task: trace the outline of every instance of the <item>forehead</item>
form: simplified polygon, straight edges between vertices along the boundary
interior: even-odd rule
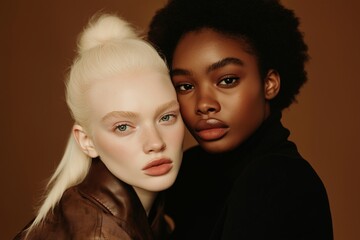
[[[87,93],[87,98],[91,109],[100,115],[104,115],[112,111],[124,111],[143,112],[152,109],[152,107],[176,99],[176,94],[168,74],[160,73],[156,71],[139,71],[118,75],[108,79],[103,79],[93,84]]]
[[[206,42],[211,41],[219,41],[224,42],[233,41],[237,43],[239,47],[250,50],[250,43],[248,39],[240,34],[239,35],[231,34],[233,33],[222,32],[215,29],[204,27],[206,28],[202,28],[195,30],[194,30],[187,32],[180,38],[178,43],[180,43],[187,40],[189,41],[189,39],[194,40]]]
[[[172,64],[172,68],[181,68],[184,66],[189,66],[191,61],[192,68],[196,68],[197,64],[211,64],[225,58],[238,58],[247,65],[254,65],[256,68],[258,64],[257,58],[248,42],[243,38],[221,33],[208,28],[188,32],[181,38],[176,47],[174,52]],[[196,65],[192,62],[196,62]]]

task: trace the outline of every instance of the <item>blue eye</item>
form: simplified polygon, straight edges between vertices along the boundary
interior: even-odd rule
[[[126,124],[123,124],[116,126],[116,129],[122,132],[126,131],[127,130],[129,126]]]
[[[172,120],[173,119],[175,119],[175,115],[173,114],[167,114],[163,116],[162,116],[160,120],[160,121],[164,122],[168,122]]]

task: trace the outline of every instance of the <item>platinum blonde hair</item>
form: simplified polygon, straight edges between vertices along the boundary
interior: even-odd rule
[[[137,33],[135,29],[127,22],[115,15],[107,14],[94,16],[79,36],[77,56],[75,58],[66,81],[66,100],[72,116],[76,124],[80,125],[86,129],[89,127],[88,119],[89,119],[90,110],[85,97],[86,93],[95,81],[105,81],[109,78],[124,73],[132,73],[136,74],[136,71],[150,69],[168,75],[168,69],[165,63],[154,48]],[[49,182],[44,200],[38,211],[36,218],[32,224],[28,229],[28,233],[43,221],[48,213],[52,211],[61,198],[65,190],[83,181],[89,170],[91,163],[91,158],[86,155],[78,145],[72,133],[66,147],[64,155]]]

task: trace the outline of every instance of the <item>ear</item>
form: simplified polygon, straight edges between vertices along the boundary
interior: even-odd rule
[[[266,100],[270,100],[276,97],[279,92],[281,83],[280,80],[280,76],[276,70],[270,69],[267,74],[264,83],[264,92],[265,98]]]
[[[84,129],[80,125],[76,124],[75,124],[72,131],[77,142],[81,148],[83,152],[87,155],[92,158],[98,157],[98,154],[91,139]]]

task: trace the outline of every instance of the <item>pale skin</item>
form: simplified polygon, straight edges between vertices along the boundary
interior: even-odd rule
[[[89,125],[85,127],[78,124],[74,125],[73,130],[74,136],[84,152],[91,158],[99,156],[111,173],[121,180],[132,186],[137,194],[147,214],[148,213],[158,192],[169,188],[174,182],[180,167],[182,156],[182,148],[184,132],[184,128],[175,91],[168,76],[153,70],[146,70],[126,73],[102,81],[98,81],[92,85],[86,96],[90,107]],[[157,166],[146,167],[153,164]]]

